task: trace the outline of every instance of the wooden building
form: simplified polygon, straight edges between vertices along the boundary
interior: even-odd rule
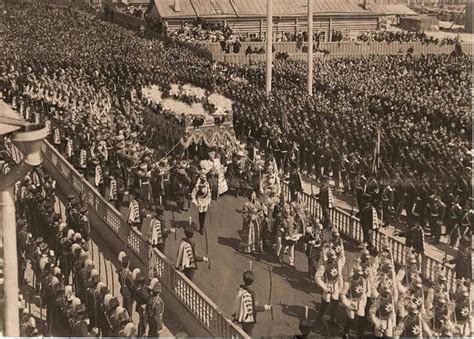
[[[209,23],[219,23],[228,25],[237,33],[247,33],[252,36],[259,37],[264,37],[266,28],[266,0],[151,0],[152,2],[147,15],[150,19],[166,21],[170,32],[179,29],[183,23],[191,24],[194,19],[198,18]],[[314,30],[326,37],[330,37],[330,32],[364,32],[378,29],[380,17],[384,14],[372,11],[368,7],[351,0],[313,0],[314,18]],[[307,30],[307,0],[273,0],[273,12],[274,34],[290,32],[294,33]]]

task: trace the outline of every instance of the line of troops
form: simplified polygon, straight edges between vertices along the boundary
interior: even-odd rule
[[[126,337],[143,336],[148,328],[148,336],[158,336],[163,326],[163,318],[164,304],[160,296],[161,285],[157,278],[153,278],[148,286],[140,269],[131,270],[129,257],[123,251],[119,255],[120,268],[118,272],[122,305],[117,297],[113,296],[109,286],[102,282],[100,274],[91,257],[89,237],[90,223],[87,216],[87,208],[73,195],[68,196],[68,201],[65,208],[66,222],[61,221],[61,215],[56,213],[54,206],[55,201],[54,189],[48,190],[44,188],[46,181],[40,180],[33,190],[30,179],[35,173],[30,173],[17,187],[17,217],[20,284],[25,288],[28,283],[24,276],[29,261],[33,272],[33,285],[40,309],[41,318],[45,307],[46,315],[42,331],[44,335],[65,336],[122,336]],[[20,304],[22,336],[37,336],[40,332],[35,319],[24,302]],[[133,302],[140,322],[136,326],[132,320]],[[47,209],[42,205],[45,200],[48,204]],[[36,231],[37,237],[33,236],[32,231]],[[36,230],[31,226],[36,222]],[[44,198],[38,201],[38,195]]]

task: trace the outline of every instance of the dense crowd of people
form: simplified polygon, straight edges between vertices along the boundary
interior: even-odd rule
[[[370,42],[385,42],[389,43],[400,42],[420,42],[428,44],[453,45],[457,42],[457,39],[453,38],[446,37],[441,39],[428,35],[423,32],[397,31],[389,31],[386,30],[382,31],[367,32],[359,35],[357,37],[357,41]]]
[[[305,64],[288,60],[275,62],[272,96],[267,97],[264,90],[265,71],[259,67],[238,67],[215,64],[178,45],[147,38],[146,33],[137,34],[79,11],[18,3],[7,7],[5,32],[0,53],[0,88],[4,99],[27,120],[45,123],[50,131],[49,140],[77,169],[90,178],[101,194],[120,208],[127,192],[131,195],[128,220],[131,225],[141,228],[145,215],[152,214],[158,220],[161,212],[154,205],[162,205],[167,196],[166,188],[171,181],[179,209],[184,209],[184,200],[189,197],[199,208],[199,231],[203,232],[209,196],[216,198],[225,191],[221,164],[229,164],[230,172],[243,177],[249,171],[254,183],[248,191],[256,191],[263,203],[257,202],[254,195],[245,207],[242,252],[261,251],[266,234],[255,235],[265,213],[281,223],[265,227],[274,234],[279,260],[287,251],[292,267],[294,244],[303,236],[317,232],[319,222],[315,222],[315,231],[307,231],[298,220],[306,217],[303,212],[298,215],[299,172],[325,182],[319,199],[326,213],[320,221],[326,231],[333,232],[327,210],[334,207],[328,178],[332,177],[335,183],[332,188],[353,194],[358,206],[365,239],[371,254],[375,253],[370,237],[374,225],[373,212],[383,212],[383,223],[389,223],[405,210],[414,235],[430,231],[437,244],[445,226],[451,242],[464,256],[469,248],[472,223],[470,173],[471,99],[470,58],[464,55],[386,56],[317,60],[315,64],[315,89],[312,97],[305,94]],[[200,154],[191,162],[182,162],[183,150],[178,147],[172,153],[149,146],[156,137],[144,121],[144,110],[161,111],[160,106],[142,101],[142,87],[152,85],[166,86],[186,83],[220,93],[233,100],[234,127],[237,135],[247,146],[248,166],[242,165],[243,151],[238,149],[229,157],[222,148]],[[318,251],[325,264],[308,254],[308,266],[325,294],[323,308],[330,306],[332,315],[342,287],[340,263],[335,244],[327,253]],[[367,309],[363,314],[351,306],[349,311],[362,317],[371,315],[374,326],[388,336],[395,327],[391,310],[382,321]],[[276,180],[288,174],[293,203],[280,202]],[[266,153],[264,164],[258,167],[255,149]],[[380,284],[380,291],[386,298],[393,287]],[[330,265],[338,272],[327,288]],[[379,268],[387,275],[395,268],[387,263]],[[374,154],[376,135],[380,135],[380,154]],[[179,263],[185,274],[192,279],[192,268]],[[441,333],[440,317],[436,317],[432,328]],[[157,245],[163,245],[165,231],[161,229]],[[169,138],[179,138],[179,131],[170,130]],[[413,315],[419,317],[419,308],[411,305]],[[374,294],[372,307],[379,307],[378,299]],[[265,212],[263,205],[271,201],[271,208]],[[420,244],[407,234],[407,241]],[[411,289],[411,277],[404,288]],[[464,265],[457,276],[463,276]],[[415,245],[416,252],[424,251]]]

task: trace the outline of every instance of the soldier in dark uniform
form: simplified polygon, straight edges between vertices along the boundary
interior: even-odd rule
[[[85,337],[89,336],[88,326],[86,318],[86,306],[83,304],[79,304],[74,307],[74,317],[72,323],[72,328],[73,336],[80,337]]]
[[[244,284],[240,286],[236,301],[235,309],[233,315],[234,321],[240,324],[247,335],[251,336],[256,323],[257,323],[257,313],[260,312],[271,309],[271,305],[267,305],[259,306],[256,301],[256,297],[255,293],[251,287],[255,279],[255,277],[252,271],[246,271],[243,275],[243,280]]]
[[[88,211],[87,207],[83,206],[80,210],[79,221],[78,230],[81,234],[83,238],[86,242],[88,242],[90,238],[90,221],[87,215]]]
[[[329,177],[325,175],[322,176],[323,185],[320,189],[319,193],[317,196],[322,209],[323,219],[323,224],[326,228],[330,221],[330,212],[335,206],[335,202],[332,190],[329,184]]]
[[[123,251],[118,254],[118,260],[122,265],[118,273],[119,273],[120,292],[123,300],[122,304],[125,309],[130,315],[132,311],[132,290],[133,286],[132,273],[129,268],[129,263],[130,259]]]
[[[148,288],[145,283],[145,279],[139,269],[135,269],[132,274],[134,285],[132,294],[136,303],[136,307],[135,309],[139,316],[138,333],[139,338],[144,335],[148,324],[147,305],[149,301],[150,297]]]
[[[306,319],[301,319],[299,325],[300,334],[294,336],[294,339],[305,339],[311,336],[312,330],[312,324],[310,320]]]
[[[184,230],[185,236],[181,241],[179,245],[178,254],[176,264],[176,268],[184,273],[188,279],[192,280],[196,270],[197,270],[196,262],[208,262],[209,259],[206,257],[201,257],[196,255],[195,244],[192,240],[194,233],[194,227],[190,224],[185,226]]]
[[[363,234],[363,242],[368,244],[368,249],[371,251],[375,251],[375,248],[372,242],[372,235],[374,230],[378,228],[378,222],[376,209],[371,205],[370,200],[370,196],[366,195],[363,201],[363,206],[361,210],[356,214],[360,219],[360,224],[362,228]]]
[[[149,326],[148,337],[159,337],[159,334],[162,329],[163,325],[163,321],[164,303],[160,296],[161,290],[161,284],[157,278],[153,278],[150,283],[150,289],[151,297],[147,305],[148,322]]]
[[[308,259],[308,278],[313,281],[317,268],[319,262],[321,257],[322,247],[321,230],[322,224],[321,226],[318,218],[313,224],[313,222],[306,228],[306,232],[304,236],[305,248],[305,253]]]
[[[406,239],[405,246],[408,248],[413,248],[416,253],[420,254],[424,254],[424,229],[417,223],[413,223],[407,231],[401,232],[396,231],[394,234],[398,236],[405,237]]]
[[[299,172],[298,167],[293,167],[290,173],[289,181],[288,186],[290,190],[290,193],[291,201],[295,201],[296,199],[296,194],[299,193],[301,194],[303,192],[302,181],[301,176]]]

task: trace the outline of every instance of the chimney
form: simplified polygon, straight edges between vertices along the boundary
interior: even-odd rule
[[[180,6],[180,2],[179,0],[175,0],[174,5],[174,10],[175,12],[179,12],[181,11]]]

